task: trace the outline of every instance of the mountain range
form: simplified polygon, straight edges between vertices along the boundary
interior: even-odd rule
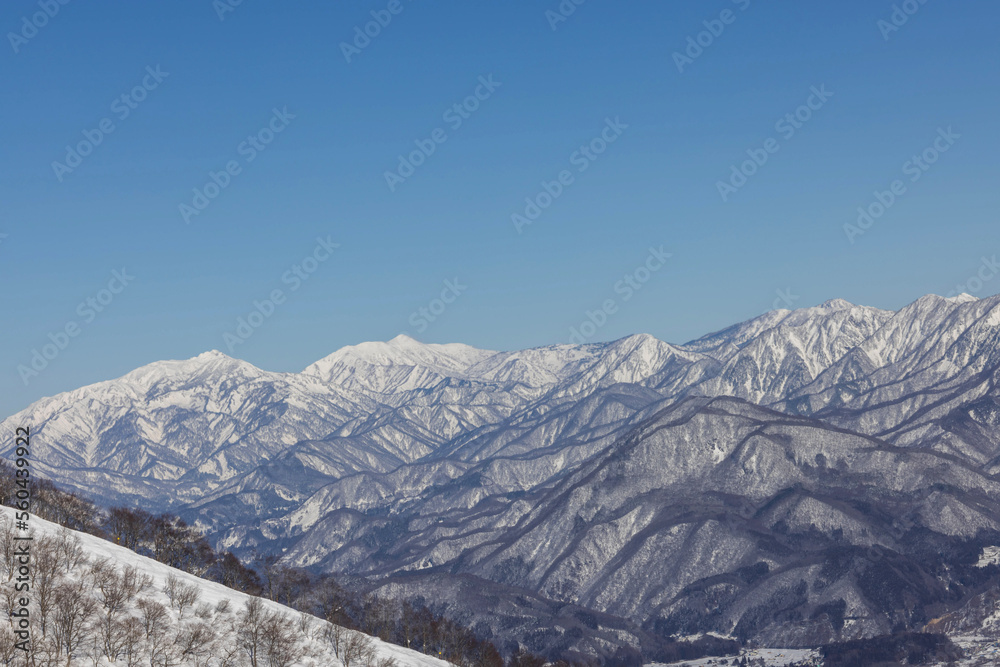
[[[374,591],[433,602],[484,631],[540,652],[607,654],[617,642],[646,648],[671,638],[708,633],[771,645],[808,647],[924,627],[997,586],[1000,566],[982,561],[983,550],[1000,543],[1000,298],[928,296],[894,312],[833,300],[813,308],[774,311],[680,346],[639,334],[611,342],[495,352],[458,344],[423,344],[405,336],[346,347],[296,373],[272,373],[214,350],[185,361],[158,361],[118,378],[41,400],[3,422],[5,430],[31,425],[35,472],[103,503],[174,511],[202,528],[221,549],[280,554],[287,564],[357,577]]]

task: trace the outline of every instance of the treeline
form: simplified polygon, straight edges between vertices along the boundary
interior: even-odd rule
[[[910,665],[954,664],[963,658],[963,651],[944,635],[913,632],[901,632],[895,634],[825,645],[819,648],[824,660],[823,664],[829,667],[878,667],[904,664]]]
[[[116,507],[106,511],[78,495],[60,490],[51,481],[32,478],[31,511],[33,515],[63,526],[103,538],[177,569],[251,595],[266,598],[348,629],[357,631],[446,660],[462,667],[504,667],[504,660],[494,644],[478,637],[468,628],[421,605],[359,593],[341,586],[334,577],[285,566],[269,555],[248,565],[230,552],[216,552],[201,533],[178,517],[165,513],[155,515],[140,509]],[[14,468],[0,458],[0,504],[11,506],[15,489]],[[522,650],[507,661],[508,667],[540,667],[546,660]]]

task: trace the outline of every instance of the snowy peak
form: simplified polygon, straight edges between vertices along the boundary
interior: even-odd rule
[[[542,387],[551,385],[572,376],[593,364],[599,353],[600,345],[556,345],[511,352],[501,352],[487,358],[466,370],[469,376],[496,383],[517,383],[532,387]]]
[[[464,344],[424,344],[402,334],[387,342],[367,342],[343,348],[307,367],[302,374],[313,376],[325,382],[337,384],[349,390],[371,391],[379,393],[432,387],[447,378],[467,378],[467,368],[497,353],[490,351],[480,350]]]
[[[897,363],[906,358],[914,355],[923,356],[923,352],[930,348],[949,347],[974,324],[1000,302],[1000,297],[985,299],[946,298],[936,295],[925,295],[897,312],[864,344],[863,349],[878,367]]]
[[[783,310],[777,310],[709,334],[693,341],[688,342],[681,347],[689,350],[701,352],[718,359],[729,358],[763,331],[773,328],[793,311]]]
[[[121,378],[121,380],[147,386],[162,381],[208,380],[215,376],[238,374],[242,376],[261,376],[270,374],[246,362],[229,356],[217,350],[211,350],[185,360],[169,360],[153,362],[130,372]]]
[[[679,347],[663,342],[649,334],[637,334],[611,342],[606,346],[607,356],[606,362],[610,365],[620,366],[627,365],[632,366],[642,375],[647,376],[658,370],[671,360],[677,358],[688,362],[700,359],[703,355],[691,352]]]
[[[828,311],[846,310],[857,307],[855,305],[843,299],[837,298],[826,301],[816,308],[818,309]]]
[[[302,374],[316,377],[325,382],[344,386],[350,389],[382,393],[432,388],[447,380],[456,380],[497,385],[519,384],[534,388],[550,386],[594,363],[603,347],[599,344],[578,346],[568,345],[550,346],[511,352],[499,352],[479,349],[463,344],[425,344],[402,334],[387,342],[363,343],[343,348],[306,368]]]
[[[817,306],[790,311],[786,310],[773,311],[744,323],[698,340],[684,347],[702,352],[722,364],[721,370],[698,388],[699,393],[710,395],[731,395],[768,405],[791,398],[854,349],[866,342],[893,317],[895,313],[874,308],[857,306],[840,298]]]
[[[945,297],[945,300],[951,303],[961,304],[974,302],[980,300],[974,296],[967,293],[963,293],[958,295],[950,297]]]
[[[388,342],[367,342],[343,348],[310,367],[355,361],[376,365],[403,365],[432,367],[452,372],[461,372],[478,361],[495,353],[481,350],[462,344],[422,344],[404,335],[400,335]]]
[[[401,333],[389,341],[387,344],[398,347],[417,347],[422,346],[422,343],[405,334]]]

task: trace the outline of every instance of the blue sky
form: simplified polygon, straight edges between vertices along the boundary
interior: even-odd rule
[[[9,414],[42,397],[120,375],[145,363],[218,349],[270,370],[298,370],[344,345],[408,333],[417,339],[505,350],[568,341],[574,330],[590,342],[645,332],[679,343],[778,306],[805,307],[836,297],[895,310],[926,293],[949,294],[960,284],[981,297],[1000,292],[1000,274],[978,283],[982,262],[1000,251],[997,237],[998,55],[996,2],[912,1],[892,29],[893,2],[776,3],[748,0],[689,3],[587,1],[563,18],[558,0],[497,3],[422,0],[286,3],[246,0],[224,12],[221,2],[57,3],[10,0],[0,13],[4,149],[0,167],[0,297],[7,320],[0,348],[0,413]],[[897,182],[898,197],[852,243],[844,230]],[[352,49],[343,48],[376,17],[387,23]],[[399,160],[424,146],[411,173]],[[50,356],[25,376],[36,350]],[[913,165],[925,149],[934,164]],[[752,175],[731,182],[733,166]]]

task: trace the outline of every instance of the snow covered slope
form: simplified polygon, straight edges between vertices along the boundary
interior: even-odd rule
[[[105,618],[110,615],[123,630],[135,619],[138,642],[132,647],[135,664],[149,664],[150,651],[158,651],[159,661],[168,655],[176,667],[206,666],[209,655],[218,660],[228,655],[232,667],[250,663],[236,635],[250,596],[175,569],[88,534],[72,531],[32,516],[34,587],[30,594],[34,654],[40,659],[53,654],[55,638],[66,637],[59,618],[64,611],[77,614],[82,640],[69,665],[108,665],[104,643]],[[300,656],[289,665],[320,667],[341,664],[323,634],[328,624],[268,600],[261,600],[264,613],[279,616],[285,635],[296,640],[295,652]],[[399,667],[448,667],[447,662],[370,637],[375,653],[374,665],[383,660],[394,660]],[[133,567],[139,581],[147,577],[132,598],[125,601],[117,611],[109,612],[106,572],[121,574]],[[143,609],[162,605],[165,612],[158,627],[165,633],[158,639]],[[14,510],[0,505],[0,536],[13,524]],[[171,598],[164,590],[172,586],[173,591],[195,590],[196,599],[185,603]],[[51,548],[58,549],[58,562],[50,569],[41,553]],[[48,623],[44,634],[39,621],[42,616],[39,603],[48,599]],[[10,627],[0,623],[0,644],[14,639],[3,634]],[[5,580],[0,585],[4,595],[13,588],[13,581]],[[126,664],[125,648],[120,649],[118,664]],[[42,573],[55,573],[53,579],[42,581]],[[81,594],[64,602],[60,595]],[[67,654],[63,648],[61,664],[66,664]],[[93,609],[85,612],[93,599]],[[266,649],[260,648],[262,661]]]

